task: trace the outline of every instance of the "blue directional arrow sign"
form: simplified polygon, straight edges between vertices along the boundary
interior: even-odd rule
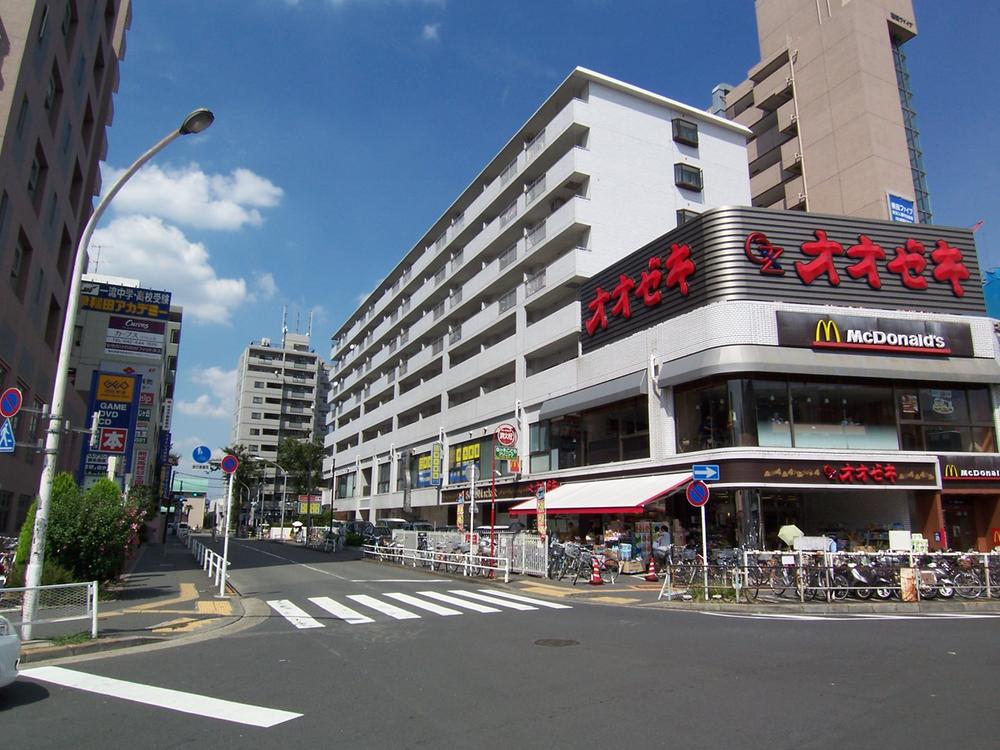
[[[699,481],[716,481],[720,480],[721,476],[719,465],[702,464],[692,466],[692,479]]]
[[[211,451],[209,447],[204,445],[199,445],[193,451],[192,456],[195,463],[201,464],[208,463],[211,457]]]
[[[0,453],[14,453],[16,445],[13,430],[9,419],[4,419],[0,428]]]

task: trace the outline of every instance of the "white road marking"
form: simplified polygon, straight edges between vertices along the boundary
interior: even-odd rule
[[[421,584],[450,583],[450,581],[443,579],[439,580],[429,579],[397,579],[351,579],[350,583],[408,583]]]
[[[774,620],[798,621],[856,622],[883,620],[920,620],[995,619],[1000,617],[1000,613],[857,613],[825,614],[819,613],[812,615],[785,613],[731,613],[707,611],[699,611],[700,614],[718,617],[741,619]]]
[[[538,606],[556,609],[569,609],[573,607],[566,605],[559,603],[547,601],[501,591],[497,591],[490,589],[482,589],[479,591],[495,596],[510,599]]]
[[[446,607],[421,600],[411,595],[403,593],[386,593],[385,596],[392,598],[410,605],[440,615],[445,616],[462,615],[463,613],[457,610]]]
[[[310,597],[310,601],[331,614],[343,620],[349,624],[361,624],[375,622],[372,618],[366,616],[328,597]]]
[[[418,594],[460,607],[483,613],[500,612],[501,610],[491,607],[442,593],[433,591],[419,591]]]
[[[254,546],[233,542],[237,546],[250,550],[257,553],[278,559],[320,574],[336,578],[343,581],[347,580],[343,576],[302,563],[297,562],[289,558],[266,551]]]
[[[362,595],[348,595],[348,598],[382,613],[399,620],[408,619],[420,619],[421,616],[387,603],[381,601],[371,596],[360,594]]]
[[[463,590],[452,590],[448,593],[455,595],[468,597],[500,606],[521,611],[537,610],[537,607],[513,601],[510,601],[480,593]]]
[[[58,667],[38,667],[21,671],[20,676],[66,687],[199,716],[266,728],[300,717],[302,714],[229,701],[210,696],[194,694],[74,671]]]
[[[266,603],[284,617],[293,625],[297,628],[301,629],[314,628],[321,628],[325,626],[310,616],[303,610],[298,607],[288,600],[270,600]]]

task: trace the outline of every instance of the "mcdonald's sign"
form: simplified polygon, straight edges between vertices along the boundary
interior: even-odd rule
[[[962,483],[971,482],[1000,484],[1000,456],[993,454],[947,454],[938,456],[943,483]]]
[[[823,341],[841,343],[841,337],[839,328],[836,322],[832,319],[821,320],[816,322],[814,337],[814,341],[817,342]]]
[[[991,528],[990,539],[990,547],[993,548],[1000,547],[1000,528]]]
[[[808,348],[819,350],[844,350],[859,353],[972,357],[973,353],[970,327],[965,324],[907,319],[858,316],[822,315],[777,311],[779,345]]]

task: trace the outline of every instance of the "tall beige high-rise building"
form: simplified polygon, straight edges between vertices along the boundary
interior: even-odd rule
[[[99,164],[107,152],[106,128],[113,118],[112,97],[118,86],[118,64],[124,52],[124,38],[131,19],[130,0],[4,0],[0,6],[0,388],[17,387],[23,392],[25,408],[12,425],[17,446],[12,454],[0,454],[0,535],[16,533],[36,493],[43,461],[35,446],[47,426],[39,413],[50,401],[76,246],[93,208],[93,198],[101,189]],[[71,433],[62,442],[59,468],[73,469],[80,456],[81,438]],[[73,427],[84,427],[84,403],[71,388],[65,411]]]
[[[761,61],[749,71],[747,80],[735,87],[722,84],[714,91],[714,108],[754,131],[748,149],[753,205],[904,221],[931,222],[931,213],[903,46],[918,34],[911,0],[755,0]]]

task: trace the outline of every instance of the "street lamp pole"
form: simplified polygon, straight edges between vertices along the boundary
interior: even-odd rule
[[[87,266],[89,242],[98,222],[109,204],[127,181],[148,161],[178,137],[203,131],[213,123],[214,115],[209,109],[197,109],[188,115],[180,125],[139,157],[115,182],[97,204],[85,227],[77,246],[63,326],[50,408],[43,467],[41,474],[30,555],[26,571],[22,634],[25,639],[30,639],[44,562],[45,540],[54,478],[58,461],[59,444],[63,429],[65,400],[69,378],[73,341],[83,274]]]

